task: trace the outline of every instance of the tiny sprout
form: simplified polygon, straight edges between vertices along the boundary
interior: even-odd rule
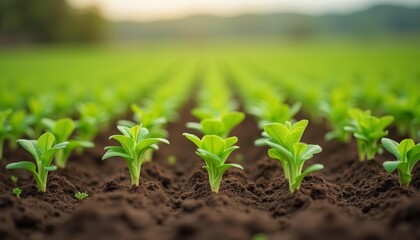
[[[173,165],[176,164],[177,160],[177,159],[174,155],[170,155],[167,159],[167,161],[169,165]]]
[[[266,235],[262,233],[259,233],[255,234],[252,238],[252,240],[266,240],[268,239]]]
[[[16,186],[18,182],[19,178],[13,175],[10,177],[10,178],[14,186]]]
[[[89,195],[87,193],[78,191],[78,192],[75,193],[74,197],[79,200],[82,200],[88,197]]]
[[[12,189],[12,194],[16,196],[18,198],[20,198],[20,196],[22,192],[23,191],[19,188],[17,187]]]

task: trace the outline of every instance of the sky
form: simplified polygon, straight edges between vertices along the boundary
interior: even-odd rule
[[[108,20],[115,21],[149,21],[180,18],[191,15],[204,14],[227,16],[249,13],[282,12],[292,12],[312,14],[337,13],[345,13],[363,9],[367,7],[380,3],[389,3],[420,6],[420,0],[67,0],[73,7],[85,7],[93,4],[98,6],[103,14]]]

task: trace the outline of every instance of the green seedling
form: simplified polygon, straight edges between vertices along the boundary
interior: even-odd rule
[[[339,142],[346,143],[350,141],[350,136],[351,136],[349,132],[344,130],[344,127],[350,124],[350,120],[348,116],[348,110],[350,105],[345,95],[340,92],[334,91],[336,92],[331,93],[330,100],[329,102],[322,102],[320,105],[320,109],[324,114],[328,121],[331,131],[325,134],[325,140],[329,141],[332,140],[338,140]]]
[[[219,190],[223,175],[230,167],[238,168],[242,170],[244,169],[241,165],[232,163],[225,163],[231,153],[240,147],[233,145],[238,141],[237,137],[231,137],[224,139],[218,136],[214,135],[206,135],[201,139],[194,135],[193,134],[183,133],[184,136],[192,142],[198,147],[196,154],[202,158],[206,165],[202,168],[205,168],[207,172],[209,177],[209,181],[212,191],[217,193]]]
[[[77,120],[77,124],[78,139],[85,141],[91,141],[95,138],[99,131],[108,120],[109,116],[107,112],[98,104],[93,102],[83,103],[78,104],[76,108],[80,116],[81,117]],[[79,148],[79,151],[82,151],[82,148]]]
[[[48,176],[48,172],[57,170],[57,167],[51,164],[54,156],[58,151],[67,147],[69,143],[67,142],[63,142],[53,145],[56,139],[53,134],[49,133],[45,133],[39,137],[38,140],[33,140],[19,139],[18,143],[32,155],[35,159],[35,163],[27,161],[23,161],[14,163],[11,163],[6,166],[6,169],[23,169],[31,172],[35,179],[37,187],[39,192],[45,192],[47,183]]]
[[[399,175],[401,185],[405,186],[409,185],[412,179],[412,172],[415,166],[420,160],[420,144],[415,145],[414,141],[411,139],[404,139],[399,143],[387,138],[382,138],[381,141],[385,149],[394,155],[397,159],[394,161],[387,161],[382,164],[387,172],[391,173],[397,170]]]
[[[294,124],[287,121],[285,124],[277,123],[273,123],[265,125],[263,134],[263,138],[256,141],[256,145],[267,145],[271,147],[268,151],[268,155],[272,158],[279,160],[284,171],[285,176],[289,183],[289,188],[292,193],[298,190],[305,176],[312,172],[321,170],[325,167],[321,164],[315,164],[308,167],[302,172],[304,163],[313,157],[313,155],[323,151],[319,145],[306,144],[300,142],[302,136],[308,124],[308,120],[302,120]]]
[[[12,194],[16,196],[16,198],[20,198],[20,196],[22,192],[23,191],[19,188],[17,187],[12,189]]]
[[[3,156],[3,152],[4,142],[7,137],[9,133],[12,129],[7,120],[10,115],[12,112],[12,110],[10,109],[6,109],[8,110],[0,111],[0,160],[1,160]]]
[[[74,197],[79,200],[83,200],[89,196],[87,193],[78,191],[78,192],[75,193]]]
[[[30,115],[28,119],[33,127],[34,131],[34,136],[37,137],[41,134],[44,128],[43,119],[49,115],[52,111],[53,110],[52,101],[50,101],[46,98],[30,98],[28,101],[28,110],[29,108]]]
[[[360,161],[370,160],[374,159],[375,155],[378,153],[382,153],[382,147],[378,143],[379,139],[388,135],[388,131],[384,129],[389,126],[393,122],[394,118],[391,116],[384,116],[380,118],[371,115],[371,111],[369,110],[363,111],[356,108],[348,109],[348,113],[351,119],[351,124],[344,127],[344,130],[351,132],[356,139]]]
[[[148,107],[150,108],[141,107],[136,104],[131,104],[131,108],[134,114],[133,117],[134,122],[125,120],[118,121],[118,125],[128,127],[132,127],[141,123],[143,127],[149,129],[149,137],[156,138],[167,138],[168,134],[169,133],[165,130],[165,126],[168,120],[164,117],[162,117],[162,112],[160,107]],[[151,161],[153,153],[153,149],[150,149],[145,152],[144,158],[146,162]],[[158,105],[152,105],[155,106],[160,106]]]
[[[10,178],[12,182],[13,185],[16,186],[18,182],[19,179],[17,179],[19,178],[13,175],[10,177]]]
[[[258,124],[259,128],[263,128],[266,124],[273,123],[284,123],[291,120],[299,111],[302,105],[302,104],[298,102],[290,106],[287,104],[280,101],[278,98],[258,102],[250,107],[248,108],[249,113],[259,118]]]
[[[175,165],[177,161],[177,159],[174,155],[170,155],[167,159],[168,164],[171,165]]]
[[[30,119],[27,114],[24,110],[17,110],[19,111],[14,111],[10,116],[9,121],[8,121],[11,128],[11,130],[8,136],[8,139],[9,145],[12,150],[16,150],[18,146],[16,141],[24,135],[28,135],[27,136],[31,137],[35,136],[33,131],[30,127]]]
[[[48,119],[44,119],[44,123],[52,134],[54,135],[58,142],[67,142],[69,143],[67,147],[58,151],[55,157],[55,162],[58,168],[65,168],[69,157],[72,152],[77,148],[90,148],[95,146],[92,142],[79,140],[75,139],[69,139],[73,133],[75,129],[75,123],[72,119],[68,118],[64,118],[57,121],[55,121]]]
[[[133,186],[139,186],[139,181],[140,177],[141,167],[144,162],[144,154],[148,149],[152,149],[157,150],[158,148],[157,143],[161,142],[169,144],[168,140],[161,138],[148,138],[149,134],[148,129],[141,126],[141,125],[137,125],[130,128],[123,126],[117,126],[118,130],[124,135],[114,135],[109,138],[113,139],[119,142],[122,146],[109,146],[104,149],[108,150],[102,158],[104,160],[113,157],[119,157],[123,158],[126,162],[131,176],[131,181]]]
[[[195,129],[201,132],[205,135],[216,135],[222,138],[228,137],[231,130],[242,122],[245,118],[245,114],[241,112],[234,112],[236,111],[224,114],[220,117],[212,118],[207,118],[200,121],[200,123],[192,122],[187,123],[187,127],[190,128]]]

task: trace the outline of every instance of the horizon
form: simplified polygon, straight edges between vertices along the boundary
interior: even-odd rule
[[[297,0],[292,2],[284,0],[263,0],[259,1],[245,0],[233,0],[228,3],[217,0],[212,2],[211,4],[203,0],[179,0],[168,3],[166,0],[156,0],[152,2],[125,0],[116,1],[110,0],[68,0],[68,3],[75,8],[80,8],[92,6],[97,6],[106,20],[113,22],[120,22],[124,21],[133,22],[145,22],[168,21],[186,18],[194,16],[203,16],[232,17],[242,15],[256,15],[282,13],[291,13],[309,15],[344,14],[360,11],[379,5],[390,5],[412,7],[420,7],[420,0],[357,0],[350,2],[338,2],[334,0],[323,0],[308,4],[306,0]]]

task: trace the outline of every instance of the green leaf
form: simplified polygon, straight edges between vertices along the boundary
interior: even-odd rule
[[[201,140],[196,136],[192,134],[187,133],[183,133],[183,134],[186,138],[192,142],[199,148],[201,148],[201,144],[202,144]]]
[[[398,148],[398,144],[399,145],[396,141],[394,141],[388,138],[382,138],[381,141],[385,149],[386,149],[395,156],[396,156],[397,159],[400,160],[402,159],[402,156]]]
[[[226,129],[230,129],[229,130],[233,128],[242,122],[245,118],[245,114],[241,112],[229,112],[222,117],[222,120],[226,127]]]
[[[63,149],[67,147],[69,143],[69,142],[66,141],[66,142],[59,143],[53,146],[52,149]]]
[[[137,142],[136,148],[136,152],[140,152],[150,147],[150,146],[159,142],[163,142],[164,143],[169,144],[169,141],[165,140],[167,139],[159,138],[149,138],[141,140],[138,144]]]
[[[130,137],[130,128],[129,128],[125,126],[117,126],[117,129],[125,136]]]
[[[292,160],[293,158],[293,156],[291,152],[285,148],[278,144],[274,143],[270,141],[267,141],[267,144],[272,148],[278,151],[279,153],[277,155],[281,154],[280,155],[285,157],[284,161],[285,160]]]
[[[118,141],[127,152],[131,152],[133,148],[135,143],[134,142],[130,137],[121,135],[114,135],[110,137],[110,139],[114,139]]]
[[[293,184],[293,188],[296,189],[298,189],[302,182],[304,178],[305,177],[310,173],[317,171],[318,171],[324,168],[325,167],[321,164],[314,164],[305,169],[305,171],[300,174],[300,175],[295,178],[295,183]]]
[[[283,125],[278,123],[271,123],[264,126],[264,128],[265,132],[273,139],[277,142],[283,145],[285,144],[285,141],[287,137],[290,133],[290,130]]]
[[[189,128],[201,131],[202,129],[202,127],[200,123],[192,122],[188,122],[186,125],[187,128]]]
[[[207,135],[202,138],[202,143],[201,148],[210,152],[216,155],[220,155],[225,149],[225,144],[224,140],[220,137],[215,135]]]
[[[236,143],[237,143],[238,139],[237,137],[228,137],[230,138],[226,138],[225,141],[226,148],[228,148],[232,146]]]
[[[53,134],[47,132],[47,133],[42,134],[38,139],[38,149],[39,149],[41,153],[43,153],[47,151],[52,148],[53,145],[55,141],[55,138]]]
[[[420,144],[418,144],[414,146],[407,152],[407,158],[411,161],[420,159]]]
[[[121,157],[125,159],[133,159],[133,157],[132,157],[125,152],[123,148],[119,147],[110,147],[107,152],[103,155],[102,160],[104,160],[113,157]]]
[[[385,161],[383,164],[383,165],[385,169],[388,173],[391,173],[397,169],[400,165],[404,163],[405,162],[399,161]]]
[[[226,149],[225,150],[220,156],[220,158],[222,159],[222,163],[223,161],[224,163],[229,156],[234,150],[239,149],[239,147],[237,146],[233,146],[231,147],[230,147]]]
[[[303,143],[295,143],[293,146],[293,151],[295,158],[300,159],[302,154],[304,154],[307,148],[307,144]]]
[[[202,129],[201,127],[202,132],[206,135],[216,135],[220,136],[224,133],[226,129],[224,125],[221,121],[214,119],[205,119],[201,121],[201,123]]]
[[[73,132],[75,127],[75,124],[73,120],[69,118],[66,118],[56,121],[52,130],[52,131],[55,135],[57,137],[57,141],[61,141],[60,142],[68,140],[70,136]]]
[[[47,171],[56,171],[57,170],[57,166],[53,165],[49,165],[51,166],[47,166],[43,168]]]
[[[303,133],[306,128],[308,125],[309,121],[305,119],[302,120],[299,120],[301,121],[297,122],[294,124],[293,125],[291,129],[292,130],[296,130],[294,129],[301,131]]]
[[[388,126],[393,122],[394,118],[393,116],[385,116],[383,117],[382,117],[378,120],[380,121],[379,124],[381,129],[385,129]]]
[[[402,156],[406,156],[408,151],[415,146],[415,144],[413,140],[411,139],[405,139],[403,140],[402,140],[400,144],[397,147]]]
[[[25,149],[29,152],[31,153],[31,154],[37,161],[40,160],[41,154],[38,148],[38,145],[36,140],[32,140],[20,139],[16,141]]]
[[[6,169],[22,169],[30,171],[31,173],[36,174],[36,166],[33,162],[25,161],[20,161],[22,162],[11,163],[7,165],[6,164]]]
[[[198,154],[202,157],[205,156],[203,157],[208,157],[209,160],[211,160],[211,162],[217,164],[215,165],[220,165],[222,163],[222,159],[217,155],[211,152],[204,149],[197,149]]]
[[[322,150],[322,148],[318,145],[314,145],[310,144],[306,146],[308,147],[307,148],[304,154],[301,156],[301,160],[304,161],[305,161],[313,157],[313,155],[321,152]]]

